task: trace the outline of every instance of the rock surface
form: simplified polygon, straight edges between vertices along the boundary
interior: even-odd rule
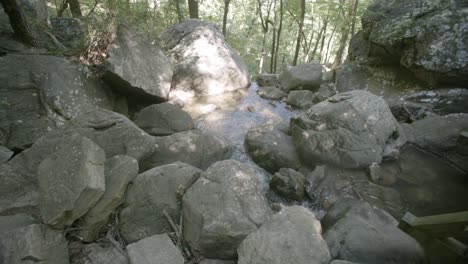
[[[96,243],[91,243],[93,244],[88,244],[83,247],[80,256],[71,263],[76,264],[130,264],[126,253],[118,249],[114,246],[109,246],[103,247]]]
[[[352,199],[344,199],[331,208],[324,217],[321,222],[324,230],[323,236],[327,243],[332,257],[360,263],[426,263],[424,251],[417,241],[402,231],[397,227],[398,221],[380,209],[374,208],[367,203]]]
[[[271,212],[266,199],[260,189],[256,169],[234,160],[227,160],[218,162],[209,167],[199,180],[187,191],[183,198],[183,206],[184,238],[190,245],[192,249],[209,258],[226,259],[235,259],[237,248],[243,239],[251,232],[257,229],[266,219]]]
[[[141,171],[149,170],[155,167],[179,161],[184,162],[201,169],[205,169],[215,162],[221,160],[228,159],[231,155],[231,145],[224,139],[210,133],[198,130],[189,130],[191,131],[180,132],[169,136],[157,138],[157,143],[155,146],[155,151],[148,157],[141,161],[140,166]]]
[[[172,231],[163,213],[165,210],[172,219],[180,219],[180,193],[183,187],[188,189],[188,184],[202,173],[199,169],[181,162],[177,162],[167,165],[157,167],[138,175],[127,191],[127,196],[120,214],[120,219],[119,228],[125,240],[131,243],[155,234],[159,234]]]
[[[259,86],[270,86],[280,88],[281,86],[281,85],[278,74],[269,74],[266,73],[262,74],[257,74],[256,80]]]
[[[248,153],[258,165],[271,173],[277,172],[280,168],[287,168],[298,169],[301,165],[299,158],[296,153],[291,136],[287,134],[288,128],[286,123],[275,123],[270,122],[258,127],[254,127],[249,130],[245,138],[245,146]]]
[[[60,42],[66,47],[74,51],[82,47],[85,43],[85,37],[87,33],[87,29],[84,25],[80,20],[75,18],[59,17],[49,18],[52,30],[51,33],[55,35]]]
[[[149,134],[155,136],[165,136],[173,134],[179,132],[190,130],[194,128],[194,124],[192,118],[188,113],[184,111],[178,106],[168,103],[162,103],[149,106],[141,110],[137,115],[135,119],[135,124]]]
[[[289,69],[282,72],[279,76],[283,89],[288,92],[292,90],[308,90],[315,91],[319,89],[322,81],[322,66],[317,62],[312,62],[312,63],[293,66]]]
[[[86,242],[94,241],[100,229],[105,226],[111,214],[117,206],[121,205],[125,198],[125,194],[127,189],[127,185],[137,176],[139,170],[137,161],[131,157],[118,155],[105,161],[105,192],[96,204],[80,219],[79,224],[81,228],[78,235]]]
[[[160,235],[155,235],[141,240],[135,243],[128,245],[127,248],[128,253],[131,264],[184,264],[184,259],[181,253],[178,248],[174,245],[172,241],[167,234],[162,234]]]
[[[103,77],[106,82],[123,93],[133,97],[150,101],[155,101],[168,98],[173,74],[173,67],[169,59],[160,48],[156,47],[124,25],[118,25],[115,39],[108,49],[109,57],[104,64],[105,73]]]
[[[384,100],[368,92],[357,90],[339,94],[311,107],[307,112],[296,118],[291,119],[291,129],[293,140],[299,155],[305,164],[330,164],[345,168],[364,168],[369,166],[373,163],[380,163],[388,140],[398,131],[398,124]]]
[[[214,95],[247,87],[249,81],[247,68],[238,53],[233,49],[229,45],[224,39],[224,37],[215,25],[199,20],[189,19],[174,25],[161,34],[160,39],[163,47],[174,62],[175,67],[170,96],[173,100],[187,102],[191,97],[199,96]]]
[[[310,211],[303,207],[296,206],[283,208],[280,212],[274,215],[268,220],[257,230],[248,235],[242,242],[238,250],[239,256],[238,264],[282,264],[286,263],[305,264],[328,264],[331,258],[326,243],[321,235],[321,228],[320,223]]]
[[[267,86],[263,87],[259,87],[258,93],[260,97],[267,99],[276,100],[278,100],[284,97],[285,93],[278,88],[277,88],[270,86]]]
[[[104,192],[105,188],[105,182],[104,169],[105,155],[103,150],[97,145],[89,139],[79,135],[75,135],[69,139],[69,144],[41,162],[38,169],[38,178],[40,193],[40,203],[41,215],[44,223],[60,228],[71,224],[86,213],[100,198]]]
[[[299,201],[303,200],[305,192],[305,176],[298,172],[292,169],[285,168],[281,168],[278,172],[275,173],[270,182],[270,188],[280,195],[287,198]]]
[[[0,165],[1,165],[5,163],[13,156],[14,152],[5,147],[0,145]]]
[[[288,104],[301,109],[307,109],[309,108],[316,103],[318,103],[318,101],[314,93],[308,90],[298,90],[296,91],[290,91],[289,93],[286,101]]]

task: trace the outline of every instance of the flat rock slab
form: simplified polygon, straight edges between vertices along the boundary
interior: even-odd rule
[[[135,119],[135,124],[149,134],[155,136],[165,136],[173,134],[179,132],[190,130],[194,128],[194,123],[190,115],[186,112],[182,110],[179,106],[168,103],[162,103],[149,106],[141,110],[137,115]]]
[[[289,91],[287,99],[286,101],[288,104],[301,109],[307,109],[316,103],[317,103],[317,99],[313,92],[312,92],[308,90],[297,90],[293,91]]]
[[[127,246],[127,249],[130,261],[130,264],[184,264],[184,259],[179,249],[174,245],[172,241],[167,234],[159,234],[161,235],[156,235],[146,238],[134,243]]]
[[[287,92],[294,90],[308,90],[315,91],[319,89],[322,82],[322,66],[317,62],[312,62],[312,63],[295,66],[283,71],[279,76],[283,89]]]
[[[265,86],[267,87],[259,87],[258,93],[260,97],[267,99],[275,100],[279,100],[285,96],[285,93],[278,88],[270,86]]]
[[[129,264],[128,256],[126,254],[123,249],[118,249],[114,246],[103,247],[96,243],[88,244],[83,247],[81,251],[80,256],[71,263],[82,264]]]

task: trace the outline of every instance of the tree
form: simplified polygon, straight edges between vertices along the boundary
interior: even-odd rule
[[[230,0],[224,0],[224,10],[223,21],[222,32],[225,37],[226,35],[226,28],[227,20],[229,9]]]
[[[60,8],[57,13],[58,18],[63,16],[63,12],[68,8],[69,8],[71,13],[74,18],[81,18],[82,16],[81,8],[80,4],[78,0],[63,0]]]
[[[348,39],[351,27],[346,22],[347,18],[349,19],[352,15],[352,9],[350,5],[348,8],[348,16],[346,16],[346,13],[344,9],[345,5],[344,0],[339,1],[343,3],[341,7],[341,13],[344,18],[345,18],[345,22],[342,24],[341,31],[340,45],[337,51],[334,62],[333,61],[332,68],[334,69],[341,65],[344,52]]]
[[[16,36],[24,43],[31,46],[37,46],[37,40],[35,36],[32,31],[32,29],[29,23],[24,10],[20,3],[16,0],[0,0],[6,13],[8,14],[10,22]]]
[[[263,73],[263,64],[265,53],[266,35],[268,32],[269,28],[269,24],[273,24],[269,18],[272,4],[272,2],[268,3],[267,13],[265,18],[263,17],[262,8],[263,5],[261,0],[258,0],[258,5],[259,11],[258,13],[260,18],[263,34],[261,50],[261,54],[259,66],[259,73]]]
[[[189,14],[190,18],[193,18],[198,19],[199,17],[199,10],[198,1],[200,0],[188,0]]]
[[[276,73],[277,71],[278,52],[279,51],[280,43],[280,38],[282,29],[283,17],[283,0],[280,0],[280,18],[278,30],[277,35],[276,43],[276,47],[274,57],[274,63],[273,72]]]
[[[294,57],[293,62],[293,66],[297,65],[298,58],[299,56],[301,40],[305,14],[305,0],[301,0],[301,14],[298,32],[296,44],[296,48]]]

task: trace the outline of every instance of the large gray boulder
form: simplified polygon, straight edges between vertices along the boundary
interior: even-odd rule
[[[174,25],[165,31],[160,36],[161,44],[169,56],[173,60],[175,67],[170,96],[172,99],[184,102],[195,96],[202,96],[219,94],[225,92],[247,87],[249,81],[247,67],[238,54],[224,39],[223,35],[215,25],[199,20],[193,19],[189,19]]]
[[[180,251],[173,243],[167,234],[162,234],[149,237],[127,246],[128,255],[129,255],[130,264],[184,264],[185,260]]]
[[[281,85],[278,74],[273,74],[263,73],[261,74],[257,74],[256,80],[259,86],[270,86],[278,88],[282,87],[281,86]]]
[[[40,193],[40,207],[42,219],[44,223],[60,228],[71,224],[86,213],[100,198],[104,192],[105,188],[105,182],[104,169],[105,155],[103,150],[97,145],[89,139],[78,135],[69,138],[70,143],[65,146],[41,162],[38,168],[38,178]]]
[[[168,103],[162,103],[149,106],[141,110],[137,115],[135,119],[135,124],[149,134],[155,136],[165,136],[173,134],[179,132],[190,130],[194,128],[194,124],[191,116],[186,112],[182,110],[179,106]]]
[[[375,57],[380,58],[381,63],[391,63],[400,64],[414,71],[422,80],[446,83],[452,83],[466,84],[468,80],[468,42],[465,36],[468,29],[468,10],[464,1],[430,0],[415,1],[395,0],[390,1],[379,0],[373,2],[368,8],[362,19],[363,24],[364,38],[369,42],[369,57]]]
[[[173,74],[173,67],[169,59],[159,47],[152,45],[149,41],[144,39],[126,26],[120,24],[117,28],[116,37],[108,49],[109,57],[105,62],[103,66],[105,71],[103,78],[108,83],[114,88],[130,96],[137,97],[150,101],[155,101],[168,98],[169,92],[171,88],[171,82]]]
[[[303,200],[305,193],[305,186],[306,180],[304,175],[292,169],[285,168],[281,168],[278,172],[275,173],[270,182],[270,188],[280,195],[287,198],[299,201]]]
[[[155,167],[179,161],[186,163],[201,169],[205,169],[215,162],[221,160],[230,158],[232,147],[225,139],[210,133],[199,130],[192,130],[188,131],[176,133],[169,136],[157,138],[154,152],[149,156],[140,162],[140,170],[143,171],[151,169]]]
[[[87,68],[60,57],[31,55],[14,55],[10,54],[0,58],[0,82],[3,86],[0,90],[0,144],[12,149],[20,150],[31,146],[36,140],[49,131],[61,125],[65,121],[76,117],[84,113],[96,108],[113,109],[112,93],[95,78]]]
[[[54,230],[45,225],[37,224],[33,224],[24,226],[13,228],[4,232],[0,232],[0,261],[3,263],[13,264],[36,263],[38,262],[46,264],[69,264],[69,259],[67,246],[67,242],[61,230]]]
[[[81,48],[86,44],[85,39],[86,34],[87,36],[87,27],[80,20],[76,18],[62,17],[54,17],[49,19],[51,27],[51,33],[55,35],[58,40],[66,47],[74,51]]]
[[[93,244],[88,244],[82,247],[80,254],[77,258],[72,259],[72,264],[129,264],[128,255],[121,249],[117,249],[115,245],[106,246],[104,247],[96,243],[91,243]]]
[[[239,256],[238,264],[282,264],[286,263],[305,264],[328,264],[331,259],[326,243],[320,234],[322,232],[320,223],[310,211],[303,207],[297,206],[283,208],[279,213],[274,215],[268,220],[257,230],[248,235],[242,242],[238,250]]]
[[[127,186],[137,175],[139,170],[137,161],[131,157],[118,155],[105,161],[105,192],[99,200],[79,221],[80,230],[78,234],[85,242],[90,242],[95,240],[100,229],[104,227],[108,221],[110,216],[115,209],[124,202]]]
[[[383,99],[368,92],[356,90],[339,94],[311,107],[308,111],[296,118],[291,118],[291,131],[293,140],[300,158],[307,164],[330,164],[345,168],[362,168],[367,167],[374,163],[380,163],[384,154],[384,147],[392,137],[396,137],[398,129],[398,124],[394,118],[388,106]]]
[[[180,197],[182,189],[186,189],[193,180],[198,178],[202,171],[190,165],[180,162],[156,167],[137,176],[133,183],[128,189],[126,198],[120,213],[119,229],[124,239],[131,243],[155,234],[159,234],[172,231],[171,227],[165,218],[164,211],[173,219],[177,221],[180,217]]]
[[[288,168],[297,169],[301,167],[301,163],[297,154],[291,137],[288,133],[288,128],[286,123],[275,123],[269,122],[261,126],[251,128],[247,133],[245,140],[245,146],[248,153],[257,164],[272,174],[282,168]]]
[[[220,259],[236,259],[236,250],[243,239],[250,233],[258,228],[266,219],[271,212],[264,194],[261,191],[256,169],[240,162],[232,160],[218,162],[209,167],[199,180],[187,191],[183,198],[183,208],[184,238],[190,244],[191,248],[206,257]]]
[[[360,263],[426,263],[426,260],[424,251],[417,241],[401,230],[397,227],[398,221],[380,209],[374,208],[368,203],[353,199],[343,199],[328,211],[321,221],[324,231],[323,236],[327,243],[332,257]]]
[[[317,62],[313,62],[311,63],[294,66],[282,72],[279,76],[280,81],[284,90],[288,92],[292,90],[308,90],[315,91],[319,89],[322,82],[322,66]]]
[[[318,100],[314,93],[308,90],[297,90],[295,91],[290,91],[288,94],[286,102],[290,105],[302,109],[307,109],[309,108],[316,103],[318,103]]]

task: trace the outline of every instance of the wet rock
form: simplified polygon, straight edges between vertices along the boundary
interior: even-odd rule
[[[184,264],[184,259],[181,253],[178,248],[174,245],[172,241],[167,234],[162,234],[160,235],[155,235],[141,240],[135,243],[128,245],[127,249],[130,261],[131,264],[157,264],[161,263],[170,264]]]
[[[189,183],[200,175],[201,171],[193,166],[180,162],[157,167],[138,175],[127,191],[127,196],[120,214],[120,219],[119,228],[125,240],[131,243],[155,234],[159,234],[172,231],[163,213],[165,211],[175,221],[179,221],[180,217],[180,197],[183,188],[188,188]]]
[[[281,86],[281,84],[279,79],[278,74],[269,74],[265,73],[263,74],[257,74],[256,80],[259,86],[268,86],[280,88]]]
[[[303,200],[305,192],[305,176],[298,172],[292,169],[282,168],[277,172],[276,172],[272,178],[270,183],[270,187],[277,193],[282,196],[287,198],[299,201]]]
[[[190,130],[194,128],[194,124],[192,118],[188,113],[184,111],[178,106],[168,103],[162,103],[149,106],[145,108],[140,111],[135,119],[135,124],[142,129],[151,135],[156,136],[165,136],[173,134],[179,132]]]
[[[278,100],[284,97],[284,92],[277,88],[270,86],[266,86],[264,87],[259,87],[258,93],[260,97],[267,99],[276,100]]]
[[[184,103],[188,101],[195,96],[199,96],[214,95],[247,87],[249,81],[247,67],[238,54],[224,39],[224,37],[215,25],[200,20],[190,19],[174,25],[160,35],[162,46],[173,60],[175,67],[170,97],[174,100]]]
[[[353,199],[344,199],[330,209],[321,221],[324,231],[323,236],[327,243],[332,257],[360,263],[426,263],[425,255],[424,251],[417,241],[402,231],[397,227],[398,221],[380,209],[374,208],[367,203]]]
[[[42,218],[45,223],[60,228],[69,225],[82,216],[97,202],[104,192],[105,188],[104,167],[105,156],[104,152],[100,147],[90,140],[78,135],[69,138],[70,143],[40,163],[38,170],[38,178],[40,193],[40,206]]]
[[[384,148],[390,138],[395,137],[398,125],[389,108],[383,99],[365,91],[356,90],[336,95],[322,102],[311,107],[307,112],[296,118],[291,118],[291,127],[292,137],[298,153],[303,162],[309,164],[330,164],[344,168],[364,168],[369,166],[373,163],[380,163],[384,153]]]
[[[118,249],[112,245],[104,247],[96,243],[88,244],[83,247],[80,256],[72,261],[73,264],[129,264],[128,258],[126,254],[122,249]]]
[[[14,153],[9,149],[5,147],[0,145],[0,165],[1,165],[6,162],[12,157]]]
[[[153,45],[126,26],[120,24],[117,28],[116,37],[108,49],[109,57],[105,62],[103,66],[105,71],[103,78],[112,87],[117,89],[121,92],[147,101],[156,101],[168,98],[173,74],[173,67],[169,59],[159,47]]]
[[[310,211],[303,207],[297,206],[283,208],[279,213],[272,216],[257,230],[248,235],[242,242],[238,250],[239,254],[239,264],[275,264],[292,263],[299,264],[320,263],[324,264],[329,262],[331,258],[328,250],[327,245],[321,235],[321,228],[320,223]]]
[[[317,62],[312,62],[312,63],[293,66],[289,69],[282,72],[279,76],[282,86],[285,91],[298,90],[308,90],[315,91],[319,89],[322,81],[322,66]]]
[[[87,29],[82,23],[79,19],[73,18],[59,17],[49,18],[52,29],[51,33],[55,35],[58,40],[65,46],[73,51],[82,47],[85,43],[85,37],[87,33]]]
[[[286,101],[288,104],[301,109],[307,109],[309,108],[316,103],[318,103],[318,101],[314,93],[308,90],[298,90],[296,91],[290,91],[289,93]]]
[[[4,88],[0,90],[0,144],[14,150],[19,150],[29,147],[44,134],[62,124],[66,120],[76,117],[90,110],[99,108],[112,109],[112,93],[97,80],[86,67],[79,65],[60,57],[31,55],[9,55],[0,57],[0,82]]]
[[[105,192],[99,200],[79,221],[80,230],[78,234],[85,242],[90,242],[95,240],[100,229],[105,226],[110,216],[116,207],[122,204],[124,200],[127,186],[137,175],[139,170],[137,161],[130,157],[117,155],[105,161]]]
[[[228,159],[231,155],[231,145],[224,139],[213,134],[198,130],[191,130],[188,131],[176,133],[169,136],[157,138],[156,150],[151,155],[140,162],[140,170],[143,171],[151,169],[155,167],[179,161],[184,162],[201,169],[205,169],[215,162],[221,160]]]
[[[254,168],[234,160],[227,160],[218,162],[209,167],[199,180],[187,191],[183,198],[183,206],[184,238],[190,245],[192,249],[209,258],[226,259],[236,259],[236,250],[243,239],[250,233],[258,228],[266,219],[271,212],[266,199],[260,189],[260,185],[256,176],[257,172]]]
[[[40,262],[46,264],[65,264],[69,263],[69,259],[67,246],[67,242],[64,237],[61,230],[54,230],[45,225],[35,224],[14,228],[0,234],[0,260],[4,263],[31,263]]]
[[[288,128],[286,123],[275,123],[269,122],[261,126],[251,128],[247,133],[245,140],[245,146],[248,153],[258,165],[271,173],[277,172],[280,168],[287,168],[298,169],[301,165],[293,144],[291,136],[287,135]]]

